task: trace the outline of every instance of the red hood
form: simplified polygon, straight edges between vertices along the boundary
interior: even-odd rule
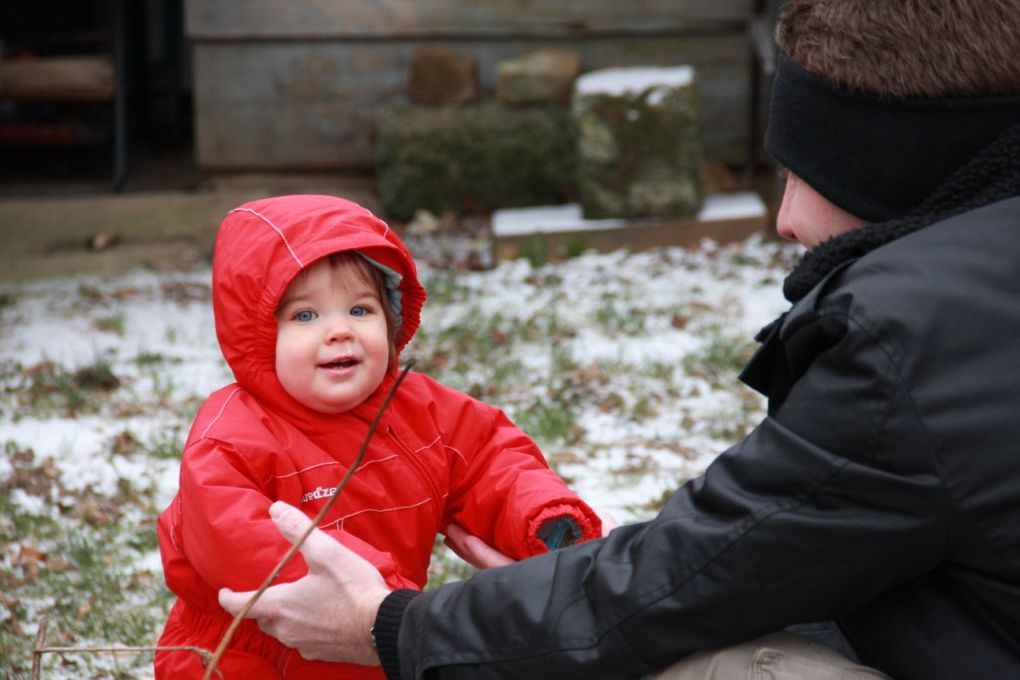
[[[314,195],[294,195],[255,200],[232,210],[222,222],[216,239],[212,283],[213,303],[217,335],[222,352],[238,384],[266,403],[305,425],[322,424],[330,420],[300,405],[284,391],[275,374],[276,308],[289,283],[299,271],[330,254],[354,249],[399,274],[402,320],[395,336],[398,354],[411,338],[420,323],[420,311],[426,297],[410,253],[388,225],[355,203],[337,197]],[[381,399],[381,390],[368,401],[374,403]],[[383,382],[383,389],[391,383],[391,377]]]

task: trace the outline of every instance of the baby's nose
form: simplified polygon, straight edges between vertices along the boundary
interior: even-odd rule
[[[353,334],[350,323],[342,317],[338,317],[331,320],[328,332],[327,342],[343,341],[351,338]]]

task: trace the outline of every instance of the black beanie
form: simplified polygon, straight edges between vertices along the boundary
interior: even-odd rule
[[[834,86],[806,70],[780,50],[778,58],[765,143],[773,158],[805,181],[835,205],[871,223],[901,217],[916,207],[957,169],[983,149],[1011,125],[1020,122],[1020,97],[900,98],[854,93]]]

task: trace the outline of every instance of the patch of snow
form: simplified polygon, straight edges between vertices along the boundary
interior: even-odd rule
[[[594,507],[611,512],[620,523],[649,519],[657,501],[703,470],[734,442],[733,423],[740,427],[764,412],[764,405],[728,375],[722,387],[698,371],[688,374],[686,365],[715,344],[746,346],[759,328],[789,307],[779,288],[796,247],[758,237],[727,246],[705,241],[697,249],[664,248],[638,253],[589,253],[558,263],[538,267],[523,259],[504,262],[490,270],[449,273],[420,264],[420,276],[438,287],[423,310],[421,331],[408,350],[432,355],[445,339],[469,332],[519,334],[498,359],[522,368],[493,403],[514,417],[561,389],[584,392],[571,414],[582,434],[576,443],[546,445],[546,452],[574,489]],[[206,270],[185,274],[134,273],[126,276],[62,279],[0,290],[13,293],[0,324],[0,367],[52,361],[69,370],[103,360],[121,381],[121,387],[101,399],[100,413],[34,413],[19,403],[13,390],[0,390],[0,442],[34,450],[37,462],[52,456],[65,489],[116,494],[120,479],[154,492],[158,508],[166,507],[179,485],[176,458],[147,454],[152,442],[184,441],[192,409],[211,392],[232,380],[217,346],[210,301],[200,295],[176,299],[167,286],[209,286],[210,272]],[[497,212],[493,229],[504,234],[543,230],[623,226],[623,220],[585,221],[576,205]],[[759,216],[765,210],[756,196],[738,194],[707,198],[699,218],[709,220]],[[462,390],[491,380],[494,362],[483,359],[471,362],[461,373],[434,376]],[[11,494],[18,506],[39,514],[60,512],[59,498],[34,496],[15,489]],[[565,361],[599,376],[573,385],[557,364]],[[148,551],[133,566],[140,571],[161,571],[157,551]],[[112,442],[126,430],[139,443],[134,451],[116,452]],[[9,476],[14,464],[0,456],[0,479]],[[100,330],[111,317],[120,322],[121,329]],[[525,338],[520,328],[531,328],[532,337]],[[556,330],[555,342],[544,333]]]
[[[758,217],[764,216],[766,212],[766,207],[760,196],[755,192],[735,192],[731,193],[706,195],[701,209],[698,214],[698,221],[714,221]]]
[[[626,220],[613,218],[605,219],[584,219],[580,204],[573,204],[503,209],[495,211],[492,216],[492,232],[494,236],[514,236],[538,233],[566,233],[586,231],[596,231],[657,225],[672,219],[668,217]],[[705,196],[703,205],[694,218],[701,222],[761,217],[766,214],[766,208],[760,197],[754,192],[737,192],[722,194],[712,194]]]
[[[28,494],[24,489],[16,488],[10,491],[10,498],[13,503],[26,512],[38,515],[47,515],[51,511],[52,507],[48,499],[39,496]]]
[[[589,72],[579,77],[575,86],[577,94],[603,94],[611,96],[638,94],[652,88],[665,88],[672,89],[689,86],[694,80],[694,67],[687,65],[672,67],[627,67],[603,69]]]

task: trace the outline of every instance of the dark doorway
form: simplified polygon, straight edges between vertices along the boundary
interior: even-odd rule
[[[192,182],[197,178],[192,152],[190,66],[184,35],[182,0],[6,0],[0,4],[0,152],[5,160],[0,166],[0,194],[24,195],[146,189]]]

